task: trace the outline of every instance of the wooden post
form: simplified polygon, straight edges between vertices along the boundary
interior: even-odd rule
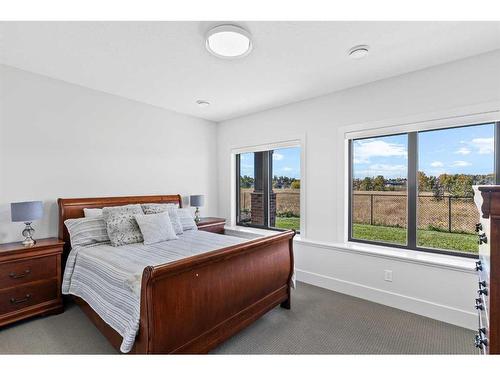
[[[453,197],[449,196],[448,199],[448,212],[449,216],[448,225],[449,232],[451,233],[452,229],[452,220],[451,199]]]
[[[374,198],[373,194],[370,194],[370,225],[374,225],[373,222],[373,209],[374,203],[373,205]]]

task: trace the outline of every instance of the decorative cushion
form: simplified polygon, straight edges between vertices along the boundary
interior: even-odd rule
[[[134,215],[139,215],[143,213],[141,206],[138,204],[133,204],[129,205],[112,207],[103,207],[103,218],[106,223],[108,235],[112,246],[119,246],[132,243],[142,242],[143,238],[142,234],[136,221]]]
[[[101,243],[109,243],[110,241],[107,231],[106,224],[102,217],[90,217],[74,219],[67,219],[64,223],[69,231],[71,246],[73,247],[82,246],[86,246]]]
[[[182,227],[184,231],[189,230],[197,230],[198,228],[194,219],[192,209],[188,208],[179,208],[177,211]]]
[[[162,204],[151,203],[147,204],[141,204],[144,214],[148,215],[149,214],[154,214],[164,212],[168,212],[171,222],[176,234],[178,235],[183,233],[183,227],[177,212],[178,210],[178,204]]]
[[[85,208],[83,209],[84,213],[84,216],[87,217],[95,217],[102,216],[102,209],[100,208]]]
[[[161,212],[163,213],[144,215],[146,214],[134,215],[144,239],[144,244],[146,245],[164,241],[173,240],[178,238],[172,225],[168,212]]]

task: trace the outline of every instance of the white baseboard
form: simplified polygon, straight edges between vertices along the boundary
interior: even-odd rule
[[[372,287],[311,272],[299,269],[295,269],[297,280],[320,287],[385,305],[441,321],[473,330],[477,329],[477,315],[471,312],[462,310],[428,301]]]

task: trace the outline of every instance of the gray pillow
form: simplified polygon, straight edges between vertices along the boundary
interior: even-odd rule
[[[119,246],[132,243],[143,242],[143,236],[135,219],[134,215],[139,215],[143,213],[141,206],[138,204],[134,204],[130,205],[113,207],[103,207],[103,218],[106,223],[108,235],[112,246]]]
[[[71,246],[73,247],[82,246],[86,246],[101,243],[109,243],[110,239],[107,232],[106,224],[101,215],[100,217],[89,217],[74,219],[67,219],[64,223],[69,231]]]
[[[145,214],[136,215],[134,216],[138,224],[144,239],[144,244],[146,245],[166,241],[173,240],[178,238],[171,223],[168,212],[161,212],[163,213],[145,215]]]
[[[177,210],[177,211],[183,230],[183,231],[190,230],[197,230],[198,228],[196,222],[194,221],[192,209],[188,208],[185,208],[181,209],[181,208]]]
[[[168,212],[171,222],[176,234],[178,235],[183,233],[183,227],[177,212],[178,210],[178,204],[162,204],[151,203],[147,204],[141,204],[144,214],[148,215],[149,214],[154,214],[164,212]]]

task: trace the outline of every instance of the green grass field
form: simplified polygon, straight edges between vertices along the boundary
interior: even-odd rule
[[[478,252],[477,236],[472,234],[451,233],[429,230],[417,230],[417,245],[421,247],[452,250],[460,250],[465,252],[474,253]],[[385,242],[399,244],[406,244],[406,229],[404,228],[364,225],[366,224],[353,224],[353,238],[361,239],[380,242]]]
[[[451,250],[458,250],[471,253],[478,253],[477,235],[471,234],[452,233],[430,230],[417,230],[417,240],[418,246],[422,247]],[[371,241],[392,243],[405,245],[406,241],[406,228],[364,225],[365,224],[354,224],[353,229],[353,238],[362,239]],[[300,230],[300,217],[276,217],[276,227],[283,229],[291,229]]]
[[[300,218],[298,217],[276,217],[276,226],[277,228],[286,229],[292,229],[299,230],[300,228]]]

